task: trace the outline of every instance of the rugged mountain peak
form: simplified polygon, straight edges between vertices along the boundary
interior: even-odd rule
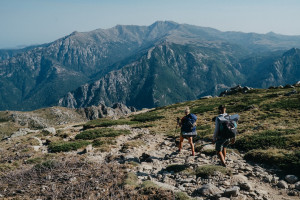
[[[289,50],[282,55],[284,56],[291,56],[300,55],[300,49],[296,48],[293,48]]]

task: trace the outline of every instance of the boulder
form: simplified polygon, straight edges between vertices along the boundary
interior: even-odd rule
[[[202,195],[207,196],[212,195],[216,195],[222,193],[222,191],[214,185],[212,184],[206,184],[204,185],[196,191]]]
[[[239,192],[240,188],[236,186],[233,187],[229,189],[226,189],[223,194],[223,196],[228,197],[233,197],[231,196],[235,197],[239,195]]]
[[[30,133],[35,133],[39,131],[37,130],[33,130],[26,128],[20,128],[19,130],[15,132],[11,135],[7,137],[3,138],[5,139],[9,139],[18,137],[23,136],[24,136]]]
[[[90,144],[86,146],[85,151],[87,153],[94,151],[93,150],[92,144]]]
[[[47,135],[51,135],[49,134],[54,135],[56,134],[56,132],[55,128],[51,127],[47,128],[45,128],[42,130],[42,134],[43,133]]]
[[[248,191],[252,191],[253,189],[250,183],[248,182],[240,182],[239,185],[240,189],[243,190]]]
[[[222,96],[232,95],[238,93],[247,93],[249,91],[253,89],[254,88],[246,87],[248,86],[243,87],[240,85],[236,85],[238,86],[233,87],[228,90],[224,90],[226,91],[221,92],[219,96],[221,97]]]
[[[287,175],[286,174],[285,179],[288,183],[293,184],[297,182],[298,181],[298,177],[294,175]]]
[[[300,182],[299,180],[296,184],[295,182],[295,188],[300,191]]]
[[[214,98],[210,95],[206,96],[204,96],[199,99],[205,99]]]
[[[99,104],[98,106],[93,106],[79,109],[79,112],[85,113],[84,114],[88,120],[92,120],[105,117],[111,117],[116,119],[127,115],[131,113],[131,112],[135,112],[137,110],[133,107],[131,107],[129,108],[123,104],[119,103],[115,103],[112,107],[107,107],[107,106],[103,104]]]
[[[236,175],[235,174],[232,178],[232,182],[237,184],[242,183],[247,183],[248,182],[248,178],[247,177],[240,174]]]
[[[277,185],[279,188],[286,189],[288,188],[288,184],[284,181],[282,180],[278,182]]]
[[[298,87],[300,86],[300,81],[296,82],[293,86]]]
[[[289,84],[288,84],[283,87],[285,88],[295,88],[295,87]]]

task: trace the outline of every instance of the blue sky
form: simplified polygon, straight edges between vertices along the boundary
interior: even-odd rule
[[[86,32],[99,28],[110,28],[118,24],[127,25],[149,25],[158,20],[171,20],[180,23],[184,23],[215,28],[224,31],[235,31],[265,33],[272,31],[276,33],[291,35],[300,35],[300,0],[0,0],[0,48],[11,48],[24,45],[40,44],[50,42],[69,34],[74,31]]]

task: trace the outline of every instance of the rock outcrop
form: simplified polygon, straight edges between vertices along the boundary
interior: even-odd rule
[[[121,116],[126,116],[132,112],[137,110],[133,107],[132,106],[130,110],[126,105],[119,103],[117,103],[112,106],[113,107],[108,107],[103,104],[97,105],[99,106],[94,106],[83,108],[77,109],[78,112],[85,116],[88,120],[92,120],[105,117],[118,118],[123,117]]]
[[[228,90],[226,90],[222,92],[221,92],[219,96],[221,97],[229,95],[232,95],[238,93],[246,93],[251,90],[253,89],[253,88],[245,86],[245,87],[240,86],[242,85],[238,85],[234,87],[233,87]]]

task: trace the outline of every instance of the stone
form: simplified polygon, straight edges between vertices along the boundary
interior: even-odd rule
[[[273,176],[271,183],[273,183],[277,184],[279,179],[279,177]]]
[[[35,151],[39,151],[39,150],[41,146],[32,146],[34,150]]]
[[[124,157],[125,163],[126,161],[129,162],[131,161],[139,163],[140,161],[140,159],[136,157],[131,154],[126,154]]]
[[[240,194],[236,197],[231,197],[230,200],[247,200],[248,199],[246,195],[242,194]]]
[[[10,136],[3,139],[8,139],[17,137],[24,136],[30,133],[34,133],[39,132],[35,130],[31,130],[27,128],[21,128],[17,131],[15,132]]]
[[[204,96],[199,99],[205,99],[214,98],[210,95],[206,96]]]
[[[288,184],[284,181],[282,180],[278,182],[277,185],[279,188],[286,189],[288,188]]]
[[[243,183],[248,182],[248,178],[246,176],[239,174],[237,175],[235,175],[233,176],[231,181],[234,183]]]
[[[85,152],[88,153],[93,151],[93,149],[92,144],[91,144],[87,145],[87,147],[85,148]]]
[[[145,170],[152,170],[153,168],[154,167],[145,163],[142,163],[141,165],[141,169],[142,168]]]
[[[227,197],[231,197],[231,196],[235,197],[239,195],[239,192],[240,188],[236,186],[233,187],[229,189],[226,189],[223,194],[223,196]]]
[[[44,128],[42,131],[43,134],[49,135],[52,134],[50,135],[55,135],[56,133],[56,132],[55,128],[51,127],[47,128]]]
[[[297,182],[298,181],[298,177],[294,175],[287,175],[286,174],[285,179],[288,183],[293,184]]]
[[[267,183],[271,183],[273,178],[272,176],[268,175],[263,177],[263,181]]]
[[[295,87],[289,84],[288,84],[283,87],[285,88],[293,88]]]
[[[222,193],[222,191],[214,185],[212,184],[206,184],[204,185],[200,188],[197,190],[199,194],[200,193],[202,195],[206,196],[210,195],[214,195]]]
[[[241,190],[250,191],[252,191],[253,190],[251,184],[248,182],[242,182],[244,183],[239,183],[239,186]]]
[[[300,182],[299,180],[296,184],[295,182],[295,188],[300,191]]]
[[[293,85],[293,86],[298,87],[300,86],[300,81],[299,81],[294,84]]]

